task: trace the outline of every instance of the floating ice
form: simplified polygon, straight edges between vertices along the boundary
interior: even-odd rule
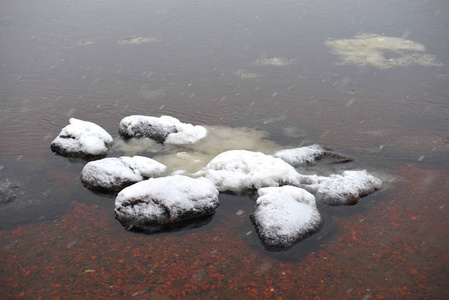
[[[138,115],[132,115],[122,119],[119,125],[119,134],[126,139],[146,137],[154,140],[160,143],[176,145],[189,144],[196,143],[207,135],[207,130],[202,126],[183,123],[174,117],[168,116],[155,117]]]
[[[361,171],[344,171],[341,175],[333,174],[328,177],[313,175],[303,177],[301,187],[314,194],[317,200],[330,205],[352,205],[357,203],[360,197],[367,195],[379,189],[382,185],[382,181],[368,173],[365,169]]]
[[[259,197],[256,203],[255,209],[251,215],[251,218],[257,229],[259,235],[265,245],[271,247],[275,247],[288,248],[320,229],[323,222],[320,214],[316,206],[315,197],[304,189],[291,186],[284,186],[280,187],[272,187],[262,188],[258,190]]]
[[[219,205],[218,192],[214,185],[210,180],[203,178],[196,179],[179,175],[158,178],[153,178],[139,182],[124,189],[117,195],[115,202],[115,210],[117,217],[120,221],[132,224],[135,227],[144,226],[150,224],[162,224],[180,222],[190,219],[212,214]]]
[[[209,162],[207,166],[195,174],[197,176],[203,176],[213,181],[216,185],[219,191],[228,191],[236,193],[240,193],[248,190],[259,189],[263,187],[276,187],[282,185],[298,185],[301,177],[292,166],[280,159],[260,152],[255,152],[243,150],[232,150],[221,153]]]
[[[328,39],[325,43],[326,46],[330,47],[332,52],[341,57],[340,64],[370,65],[382,69],[389,68],[396,66],[406,66],[412,64],[418,64],[424,66],[441,66],[442,64],[432,55],[424,53],[426,49],[422,44],[409,40],[399,38],[376,35],[377,34],[359,34],[353,39]],[[392,53],[394,57],[386,57]]]
[[[104,155],[113,141],[112,137],[102,128],[94,123],[73,118],[69,119],[70,124],[63,128],[57,137],[52,141],[51,146],[52,151],[65,156],[77,157],[94,156]]]
[[[242,79],[248,79],[257,78],[261,77],[261,75],[257,73],[255,73],[249,72],[243,69],[240,69],[235,72],[236,76],[240,77]]]
[[[107,158],[87,163],[82,170],[81,177],[82,182],[88,187],[92,189],[108,191],[118,191],[126,187],[135,183],[151,177],[158,177],[162,175],[166,169],[166,166],[150,158],[140,156],[128,157],[124,156],[119,158]]]

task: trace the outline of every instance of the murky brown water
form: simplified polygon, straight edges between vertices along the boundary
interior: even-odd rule
[[[0,178],[24,183],[26,192],[46,201],[28,205],[18,214],[1,210],[0,287],[2,298],[75,297],[100,298],[134,297],[143,299],[182,298],[355,298],[448,298],[448,217],[449,41],[449,5],[443,0],[417,1],[206,1],[41,1],[5,0],[0,5]],[[178,233],[148,236],[125,231],[113,217],[113,198],[92,193],[82,187],[78,177],[84,163],[53,155],[48,146],[70,117],[95,122],[116,137],[120,119],[131,114],[172,115],[183,122],[228,128],[227,138],[236,128],[247,127],[255,149],[282,145],[287,147],[317,143],[334,148],[355,158],[357,166],[382,175],[387,181],[381,191],[365,198],[355,207],[321,208],[327,224],[323,230],[286,253],[270,253],[261,246],[248,219],[253,204],[248,197],[221,195],[221,208],[208,225]],[[341,40],[337,50],[329,46],[328,39]],[[374,35],[396,38],[379,41]]]

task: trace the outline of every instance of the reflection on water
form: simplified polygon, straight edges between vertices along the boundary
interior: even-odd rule
[[[103,295],[111,297],[165,295],[175,298],[214,298],[325,297],[349,298],[380,297],[408,298],[418,296],[447,298],[447,233],[440,229],[447,226],[448,115],[449,9],[444,0],[422,1],[291,1],[130,1],[30,1],[17,0],[0,3],[0,164],[21,171],[8,177],[23,179],[44,192],[53,184],[62,189],[60,218],[2,230],[0,290],[2,298]],[[173,168],[196,169],[195,159],[205,162],[215,155],[214,145],[268,150],[318,143],[335,149],[394,179],[389,189],[366,198],[354,207],[326,211],[322,240],[297,245],[282,258],[264,250],[251,228],[244,225],[254,204],[250,198],[223,197],[222,202],[229,200],[206,226],[174,235],[147,236],[126,232],[114,218],[112,197],[100,197],[83,188],[77,177],[84,164],[50,154],[49,144],[72,117],[95,122],[117,138],[118,125],[123,116],[136,115],[172,115],[183,122],[209,126],[214,138],[180,153],[167,150],[159,158],[170,162]],[[408,43],[414,50],[373,46],[368,54],[360,49],[360,42],[378,42],[380,37],[401,44]],[[39,172],[27,171],[14,162],[18,156],[24,161],[45,162]],[[141,145],[117,145],[114,154],[141,152]],[[328,39],[350,42],[350,56],[347,48],[329,48],[325,44]],[[351,64],[334,64],[340,59]],[[354,64],[350,57],[357,57],[359,64]]]

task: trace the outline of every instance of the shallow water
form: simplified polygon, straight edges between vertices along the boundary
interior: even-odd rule
[[[447,230],[449,96],[449,7],[444,0],[411,2],[406,0],[386,1],[141,1],[7,1],[0,3],[0,180],[8,179],[27,183],[27,192],[47,196],[49,205],[28,206],[17,223],[11,214],[4,214],[0,223],[0,287],[2,298],[88,297],[92,298],[137,297],[142,299],[185,298],[365,298],[448,298],[448,242]],[[220,195],[221,206],[210,222],[203,227],[157,235],[147,235],[126,231],[113,216],[113,196],[95,194],[84,188],[78,177],[85,162],[53,155],[48,147],[70,117],[95,122],[114,136],[118,142],[110,156],[141,153],[172,163],[173,168],[196,169],[198,165],[188,163],[198,158],[204,163],[223,149],[242,148],[267,152],[273,149],[318,143],[351,156],[356,160],[352,165],[309,168],[309,172],[336,172],[344,168],[365,168],[384,179],[384,189],[362,199],[357,205],[349,207],[319,207],[325,219],[324,229],[285,252],[270,252],[263,248],[248,217],[255,201],[248,196]],[[184,122],[209,126],[216,139],[189,149],[180,157],[175,149],[162,153],[121,144],[117,132],[120,119],[131,114],[174,116]],[[349,44],[336,51],[325,42],[329,40],[352,40],[364,33],[396,38],[368,53],[359,50],[341,53]]]

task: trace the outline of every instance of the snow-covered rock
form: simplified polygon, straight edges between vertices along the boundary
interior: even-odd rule
[[[152,224],[156,226],[163,224],[179,223],[190,219],[203,217],[214,213],[219,204],[218,196],[218,192],[213,183],[209,180],[205,178],[193,178],[180,175],[175,175],[166,177],[154,178],[139,182],[124,189],[117,196],[115,202],[115,211],[118,220],[130,227],[146,227]]]
[[[352,158],[343,154],[332,151],[331,149],[325,148],[317,144],[314,144],[309,146],[290,149],[286,149],[282,150],[276,152],[273,156],[280,158],[291,165],[295,167],[299,166],[313,163],[317,160],[320,160],[327,157],[329,161],[326,163],[339,163],[352,161]]]
[[[328,177],[318,176],[317,175],[305,176],[303,178],[301,187],[315,195],[316,200],[331,205],[352,205],[357,203],[360,198],[380,189],[382,181],[370,174],[366,170],[358,171],[354,171],[344,171],[341,175],[337,174],[333,174]]]
[[[278,151],[272,156],[280,158],[291,165],[297,166],[313,162],[316,159],[324,154],[326,150],[318,144],[308,146],[291,149],[286,149]]]
[[[201,126],[184,123],[173,117],[169,116],[154,117],[138,115],[131,115],[133,116],[128,116],[122,119],[119,125],[119,135],[126,139],[147,137],[160,143],[178,145],[196,143],[207,135],[207,129]]]
[[[219,191],[227,191],[239,193],[264,187],[275,187],[283,185],[298,185],[301,177],[292,166],[280,159],[260,152],[255,152],[243,150],[232,150],[221,153],[209,162],[207,166],[195,174],[197,176],[203,176],[213,181]]]
[[[99,156],[106,154],[108,148],[113,142],[111,135],[98,125],[94,123],[73,118],[69,119],[70,124],[63,128],[57,137],[52,141],[51,146],[52,151],[64,156],[76,157]]]
[[[251,215],[251,219],[256,226],[259,235],[262,240],[264,245],[270,248],[288,248],[317,231],[321,228],[323,221],[321,216],[316,206],[315,197],[304,189],[291,186],[283,186],[281,187],[272,187],[262,188],[258,190],[259,197],[257,200],[255,208]]]
[[[160,177],[166,169],[166,166],[150,158],[139,156],[130,157],[124,156],[117,158],[107,158],[87,163],[84,167],[81,174],[81,179],[84,185],[92,189],[112,192],[113,191],[118,191],[126,187],[135,183],[151,177]]]

